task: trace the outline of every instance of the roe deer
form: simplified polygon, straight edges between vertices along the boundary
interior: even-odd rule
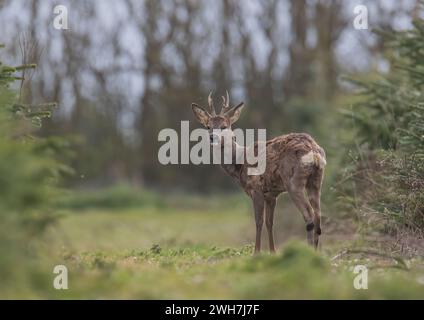
[[[266,162],[266,168],[264,173],[260,175],[247,175],[248,164],[237,164],[235,149],[240,148],[246,148],[237,144],[230,126],[239,119],[244,102],[230,108],[228,91],[226,97],[222,97],[223,105],[220,113],[216,114],[211,92],[208,97],[209,112],[192,102],[192,109],[197,120],[209,130],[211,143],[215,145],[216,135],[216,129],[223,130],[232,134],[232,164],[220,164],[224,171],[238,182],[243,189],[252,200],[255,214],[256,230],[255,253],[259,252],[261,248],[261,235],[265,212],[265,222],[269,238],[269,248],[271,252],[275,252],[273,229],[274,212],[277,197],[283,192],[287,192],[298,209],[302,214],[306,224],[307,238],[309,244],[318,247],[319,239],[321,232],[320,198],[324,169],[326,162],[324,150],[314,140],[310,135],[303,133],[292,133],[279,136],[265,142]],[[224,148],[224,140],[219,138],[218,148]],[[257,152],[258,143],[253,146]]]

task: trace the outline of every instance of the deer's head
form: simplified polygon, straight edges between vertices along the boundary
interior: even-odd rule
[[[242,102],[235,106],[231,107],[229,103],[229,95],[227,90],[226,97],[222,96],[222,107],[220,113],[217,115],[214,105],[211,92],[208,97],[209,112],[195,103],[192,103],[192,110],[197,120],[209,131],[210,141],[212,145],[223,145],[224,135],[229,135],[233,136],[231,125],[236,122],[239,118],[245,103]]]

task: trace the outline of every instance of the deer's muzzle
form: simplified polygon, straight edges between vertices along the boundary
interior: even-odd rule
[[[212,133],[210,136],[210,143],[213,145],[218,145],[219,143],[220,135],[216,134],[217,133]]]

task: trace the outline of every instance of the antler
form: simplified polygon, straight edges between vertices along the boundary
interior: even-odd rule
[[[220,114],[223,115],[230,109],[229,100],[229,94],[227,89],[226,92],[226,98],[223,96],[221,97],[223,101],[223,106],[221,110]]]
[[[212,95],[212,90],[209,94],[208,98],[208,102],[210,110],[212,115],[216,115],[216,113],[213,102]]]

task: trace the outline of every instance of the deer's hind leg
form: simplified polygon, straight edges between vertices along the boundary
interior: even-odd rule
[[[276,204],[276,200],[275,196],[270,198],[265,198],[265,214],[266,226],[269,239],[269,249],[271,253],[275,252],[274,237],[273,232],[274,212]]]
[[[319,238],[321,234],[321,216],[320,203],[321,189],[323,177],[323,169],[316,169],[314,173],[309,177],[306,188],[308,193],[310,203],[313,209],[314,213],[314,240],[313,238],[315,248],[318,248]]]
[[[287,184],[287,190],[292,200],[296,206],[303,216],[306,226],[308,244],[313,245],[313,238],[314,224],[315,218],[314,211],[310,203],[305,194],[306,186],[310,172],[301,167],[295,169],[294,173]]]

